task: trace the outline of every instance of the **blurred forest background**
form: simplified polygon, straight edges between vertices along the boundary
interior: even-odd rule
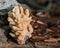
[[[58,15],[59,17],[60,11],[60,0],[16,0],[20,3],[27,4],[31,9],[40,10],[45,10],[52,14],[53,15]]]

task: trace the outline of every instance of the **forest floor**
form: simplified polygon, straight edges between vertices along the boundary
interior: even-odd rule
[[[5,15],[5,16],[0,16],[0,48],[60,48],[59,44],[60,45],[59,41],[60,42],[60,17],[50,16],[48,14],[44,14],[43,18],[42,16],[37,15],[35,13],[33,13],[34,16],[33,16],[33,22],[31,23],[34,29],[34,30],[32,34],[32,37],[30,39],[26,41],[26,44],[20,45],[14,39],[14,38],[12,38],[9,34],[11,32],[11,30],[10,28],[7,20],[8,15]],[[51,39],[52,41],[48,40]],[[57,39],[59,39],[58,41]],[[54,39],[56,39],[54,40]],[[45,15],[46,15],[46,16]],[[44,16],[45,16],[45,17]]]

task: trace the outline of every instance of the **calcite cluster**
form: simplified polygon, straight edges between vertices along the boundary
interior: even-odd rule
[[[15,6],[12,11],[13,12],[9,13],[8,19],[10,27],[11,27],[12,31],[10,34],[10,35],[16,39],[19,44],[24,44],[27,39],[31,37],[31,34],[33,31],[32,25],[30,24],[32,20],[32,16],[31,18],[30,13],[28,9],[23,9],[23,7],[18,5],[19,6]]]

